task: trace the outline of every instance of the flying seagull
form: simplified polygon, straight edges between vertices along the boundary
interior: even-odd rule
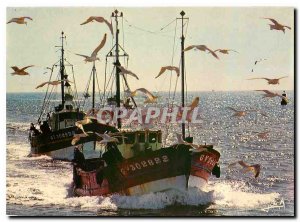
[[[246,164],[246,163],[242,161],[238,161],[238,162],[233,163],[228,166],[229,168],[236,165],[237,164],[241,165],[243,168],[243,173],[247,173],[247,172],[251,171],[255,174],[254,175],[256,179],[259,175],[260,174],[260,170],[261,166],[259,164],[251,165],[250,166]]]
[[[259,63],[265,60],[268,60],[264,58],[265,59],[259,58],[261,59],[255,60],[254,65],[255,66]],[[254,68],[253,67],[251,72],[253,72]]]
[[[94,133],[96,134],[96,135],[102,138],[102,141],[101,139],[100,144],[106,144],[111,142],[115,142],[118,143],[119,141],[116,137],[118,136],[113,136],[113,137],[105,133],[105,134]]]
[[[277,83],[279,86],[279,80],[285,78],[287,78],[289,76],[285,76],[283,77],[272,79],[261,77],[263,78],[251,78],[246,80],[264,79],[268,81],[268,84],[276,85]]]
[[[282,98],[282,96],[277,93],[272,92],[268,90],[254,90],[257,91],[261,91],[265,93],[263,96],[265,98],[272,98],[277,96]]]
[[[178,67],[172,66],[164,66],[166,67],[161,67],[161,69],[159,73],[155,78],[157,78],[163,74],[166,70],[175,71],[177,75],[177,77],[180,75],[180,71]]]
[[[139,80],[138,76],[134,73],[131,71],[126,69],[122,66],[118,66],[118,68],[122,71],[119,73],[123,75],[126,74],[127,74],[134,77],[138,80]]]
[[[105,19],[105,18],[98,16],[92,16],[90,17],[84,22],[79,25],[84,25],[91,22],[96,21],[100,23],[104,23],[103,22],[107,25],[110,30],[110,31],[113,36],[113,29],[112,24]]]
[[[85,117],[84,119],[79,121],[75,122],[75,126],[76,126],[80,129],[81,129],[84,134],[87,135],[88,135],[85,131],[83,127],[83,126],[87,124],[92,123],[92,122],[91,118]]]
[[[101,60],[97,57],[97,53],[101,50],[99,49],[103,48],[106,42],[106,37],[107,35],[106,32],[102,40],[99,45],[93,52],[91,55],[92,56],[88,56],[80,54],[76,54],[76,55],[84,57],[86,59],[84,60],[87,64],[87,62],[93,62],[97,60],[99,60],[99,61]]]
[[[89,135],[86,133],[83,133],[79,134],[74,134],[73,139],[72,138],[71,144],[74,145],[83,137],[87,137]]]
[[[284,34],[285,32],[285,28],[290,29],[291,31],[291,27],[289,26],[283,25],[277,22],[275,19],[271,18],[264,18],[262,19],[267,19],[271,21],[273,24],[269,24],[270,28],[270,30],[276,30],[283,31]]]
[[[158,102],[156,101],[158,97],[153,95],[153,94],[146,89],[144,88],[139,88],[137,89],[131,93],[132,98],[133,97],[136,96],[137,92],[139,91],[146,95],[147,97],[147,99],[143,102],[146,103],[154,103]]]
[[[21,17],[17,18],[13,18],[8,22],[7,23],[7,24],[11,23],[15,22],[13,23],[22,24],[26,24],[27,26],[27,21],[26,23],[25,19],[34,20],[30,17]]]
[[[229,51],[232,51],[238,53],[237,51],[230,49],[216,49],[218,50],[214,50],[214,52],[219,52],[225,54],[229,54]]]
[[[178,143],[176,144],[182,144],[190,146],[194,149],[189,151],[203,152],[208,150],[206,149],[208,148],[204,148],[202,145],[198,145],[184,141],[182,135],[183,134],[176,133],[177,141]]]
[[[237,110],[231,107],[226,107],[229,109],[235,112],[235,114],[231,117],[240,117],[244,116],[249,112],[259,112],[259,110]],[[262,115],[266,117],[267,117],[267,115],[263,113],[260,112],[261,114]]]
[[[62,81],[62,80],[54,80],[56,81],[50,81],[42,83],[36,87],[36,89],[40,88],[46,85],[46,84],[55,86],[56,85],[60,84]],[[65,81],[69,83],[72,81],[67,80],[63,80],[64,81]]]
[[[11,67],[14,71],[14,72],[10,74],[14,75],[29,75],[29,73],[25,71],[27,68],[32,67],[34,66],[32,65],[28,66],[27,66],[20,69],[16,66]]]
[[[193,45],[189,46],[182,51],[188,51],[194,48],[199,50],[201,51],[205,51],[203,52],[207,51],[213,55],[216,59],[220,59],[219,58],[215,52],[207,47],[206,45]]]

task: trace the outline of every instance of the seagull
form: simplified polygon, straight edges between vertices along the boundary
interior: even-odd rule
[[[185,145],[190,146],[194,149],[189,151],[203,152],[208,150],[206,149],[208,148],[204,148],[202,145],[198,145],[184,141],[182,135],[183,134],[176,133],[177,141],[178,143],[176,144],[181,144]]]
[[[220,59],[219,58],[215,52],[207,47],[206,45],[193,45],[189,46],[182,51],[187,51],[192,49],[195,48],[201,51],[207,51],[213,55],[216,59]]]
[[[14,75],[29,75],[29,73],[24,70],[30,67],[33,67],[33,65],[29,65],[31,66],[27,66],[20,69],[16,66],[11,67],[14,71],[14,72],[10,74]]]
[[[92,122],[91,118],[85,117],[84,119],[79,121],[75,122],[75,126],[76,126],[80,129],[81,129],[84,134],[87,135],[88,135],[85,131],[83,127],[83,126],[87,124],[92,123]]]
[[[268,59],[263,58],[265,59],[259,58],[261,59],[255,60],[254,65],[257,65],[257,63],[261,62]],[[253,67],[251,72],[253,72],[254,68]]]
[[[126,74],[130,75],[134,77],[138,80],[139,80],[138,76],[134,73],[131,71],[126,69],[122,66],[118,66],[118,68],[122,71],[119,73],[123,75]]]
[[[26,24],[27,26],[27,21],[26,23],[25,19],[34,20],[30,17],[20,17],[18,18],[13,18],[8,22],[7,23],[7,24],[15,22],[15,23],[20,24]]]
[[[96,135],[102,138],[103,138],[100,142],[100,144],[106,144],[111,142],[115,142],[118,143],[119,141],[116,137],[112,137],[107,134],[103,134],[95,133]]]
[[[260,110],[248,110],[240,111],[235,109],[231,107],[226,107],[229,109],[235,112],[235,114],[231,117],[241,117],[246,115],[248,111],[249,112],[257,112]],[[260,114],[267,117],[267,115],[263,113]]]
[[[282,96],[277,93],[272,92],[268,90],[254,90],[257,91],[261,91],[266,93],[262,96],[265,98],[272,98],[277,96],[282,98],[284,96]]]
[[[199,97],[195,97],[190,105],[186,106],[191,108],[189,109],[187,114],[188,118],[189,121],[190,119],[189,114],[190,116],[190,114],[194,109],[195,108],[199,105],[200,98]],[[178,113],[178,117],[182,117],[182,115],[183,111],[179,111]]]
[[[84,25],[88,23],[93,22],[94,20],[100,23],[103,23],[104,22],[109,28],[112,35],[113,35],[113,29],[112,24],[107,21],[107,20],[102,17],[98,16],[92,16],[90,17],[84,22],[79,25]]]
[[[238,53],[237,51],[230,49],[216,49],[218,50],[214,50],[214,52],[219,52],[225,54],[229,54],[229,51],[232,51]]]
[[[269,24],[270,28],[270,30],[274,30],[272,29],[276,30],[283,31],[284,34],[285,32],[285,28],[290,29],[291,31],[291,27],[289,26],[283,25],[277,22],[275,19],[271,18],[264,18],[262,19],[267,19],[271,21],[273,24]]]
[[[73,139],[72,138],[71,144],[74,145],[83,137],[87,137],[89,135],[86,133],[83,133],[79,134],[74,134]]]
[[[153,94],[146,89],[144,88],[139,88],[137,89],[131,93],[132,98],[133,97],[136,96],[137,92],[139,91],[143,93],[147,96],[147,99],[143,102],[146,103],[154,103],[158,102],[156,101],[158,97],[153,95]]]
[[[36,89],[40,88],[46,85],[46,84],[50,85],[54,85],[54,86],[59,84],[63,81],[61,80],[57,80],[53,81],[50,81],[42,83],[36,87]],[[71,81],[64,79],[66,80],[62,80],[67,82],[70,83],[71,83]]]
[[[84,57],[86,59],[84,60],[87,64],[87,62],[95,62],[97,60],[101,61],[100,60],[97,56],[96,58],[98,51],[99,53],[100,49],[104,47],[106,40],[107,33],[106,35],[106,32],[102,40],[99,45],[93,52],[91,55],[92,56],[88,56],[80,54],[76,54],[76,55]]]
[[[166,70],[175,71],[177,75],[177,77],[180,75],[180,71],[178,67],[172,66],[164,66],[166,67],[161,67],[161,69],[159,73],[155,78],[157,78],[163,74]]]
[[[250,165],[250,166],[246,164],[246,163],[242,161],[238,161],[238,162],[233,163],[228,166],[229,168],[237,164],[240,164],[243,168],[243,173],[247,173],[247,172],[251,171],[255,174],[254,175],[256,179],[259,175],[260,173],[260,168],[261,168],[260,164]]]
[[[263,78],[256,78],[246,79],[248,80],[263,79],[267,80],[268,82],[268,84],[276,85],[277,83],[279,86],[279,80],[285,78],[287,78],[289,76],[285,76],[283,77],[272,79],[261,77]]]

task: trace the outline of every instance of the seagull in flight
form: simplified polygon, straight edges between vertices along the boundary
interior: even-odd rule
[[[92,16],[90,17],[84,22],[79,25],[84,25],[91,22],[96,21],[100,23],[104,23],[103,22],[107,25],[110,30],[110,31],[113,36],[113,29],[112,24],[105,19],[105,18],[98,16]]]
[[[254,90],[257,91],[261,91],[265,93],[263,96],[263,98],[272,98],[277,96],[282,98],[284,96],[282,96],[277,93],[272,92],[268,90]]]
[[[242,110],[237,110],[231,107],[226,107],[229,109],[235,112],[235,114],[231,117],[240,117],[247,116],[245,115],[249,112],[259,112],[259,110],[244,110],[240,111]],[[260,114],[264,116],[267,117],[267,115],[263,113]]]
[[[53,81],[50,81],[42,83],[36,87],[36,89],[40,88],[46,85],[46,84],[55,86],[56,85],[60,84],[60,83],[63,81],[61,80],[57,80]],[[65,80],[62,80],[64,81],[69,82],[67,83],[71,83],[71,81],[65,79]]]
[[[27,66],[22,68],[21,69],[16,66],[11,67],[14,71],[14,72],[10,74],[14,75],[29,75],[29,73],[24,70],[28,69],[26,68],[33,67],[33,65],[29,65],[31,66]]]
[[[230,168],[236,165],[237,164],[241,165],[243,168],[243,173],[246,173],[250,171],[253,172],[255,178],[257,178],[259,176],[261,167],[260,164],[249,165],[242,161],[238,161],[238,162],[231,163],[228,167]]]
[[[84,134],[87,135],[88,135],[87,132],[86,133],[83,127],[83,126],[87,124],[92,123],[92,122],[91,118],[85,117],[83,118],[85,119],[75,122],[75,126],[76,126],[80,129],[81,129]]]
[[[146,95],[147,97],[147,99],[143,102],[146,103],[155,103],[157,102],[157,98],[159,97],[153,95],[153,94],[146,89],[144,88],[139,88],[137,89],[131,93],[132,98],[133,97],[136,96],[137,92],[139,91]]]
[[[251,78],[246,80],[264,79],[268,81],[268,84],[274,85],[278,84],[279,86],[279,80],[285,78],[289,77],[287,76],[282,77],[273,79],[272,79],[261,77],[263,78]]]
[[[216,59],[220,59],[219,58],[215,52],[207,47],[206,45],[193,45],[189,46],[182,51],[188,51],[194,48],[199,50],[201,51],[205,51],[203,52],[207,51],[213,55]]]
[[[8,22],[7,23],[7,24],[12,23],[23,24],[27,25],[27,21],[26,23],[25,19],[34,20],[30,17],[19,17],[17,18],[13,18]]]
[[[75,145],[80,139],[88,136],[88,134],[84,132],[85,133],[78,134],[74,134],[73,138],[71,142],[72,145]]]
[[[255,66],[259,63],[265,60],[268,60],[264,58],[265,59],[259,58],[261,59],[255,60],[254,65]],[[254,70],[254,69],[253,67],[251,72],[255,71]]]
[[[216,49],[218,50],[214,50],[214,52],[219,52],[225,54],[229,54],[229,51],[234,51],[232,52],[240,53],[236,51],[231,49]]]
[[[172,66],[164,66],[166,67],[161,67],[161,69],[159,73],[155,78],[157,78],[163,74],[166,70],[175,71],[177,75],[178,78],[180,74],[180,71],[178,67]]]
[[[119,73],[123,75],[126,74],[127,74],[134,77],[138,80],[139,80],[138,76],[134,73],[131,71],[126,69],[122,66],[118,66],[118,68],[122,71]]]
[[[182,135],[183,134],[176,133],[177,140],[177,144],[175,145],[179,144],[188,145],[186,146],[190,146],[194,149],[189,150],[191,151],[198,152],[202,152],[207,151],[207,147],[206,149],[203,145],[198,145],[184,141]]]
[[[267,19],[271,21],[273,24],[269,24],[270,28],[270,30],[276,30],[283,31],[284,34],[285,32],[285,28],[286,28],[290,30],[291,30],[291,27],[289,26],[283,25],[277,22],[275,19],[271,18],[264,18],[262,19]]]
[[[100,62],[100,60],[97,56],[97,55],[100,50],[101,49],[103,48],[106,42],[107,33],[106,35],[106,32],[102,40],[99,45],[93,52],[91,55],[92,56],[88,56],[80,54],[76,54],[76,55],[81,56],[85,58],[85,63],[90,62],[96,62],[94,61],[99,60]]]
[[[115,142],[117,143],[120,141],[116,138],[119,137],[124,137],[122,136],[111,136],[105,133],[105,134],[94,133],[96,134],[96,135],[102,138],[102,141],[101,139],[100,144],[106,144],[111,142]]]

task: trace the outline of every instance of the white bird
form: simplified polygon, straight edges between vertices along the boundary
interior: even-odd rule
[[[75,145],[81,138],[86,137],[89,135],[86,133],[82,133],[80,134],[74,134],[73,138],[71,142],[72,145]]]
[[[166,70],[175,71],[177,75],[177,77],[180,75],[180,71],[178,67],[172,66],[164,66],[166,67],[161,67],[161,69],[159,73],[155,78],[157,78],[163,74]]]
[[[63,81],[61,80],[57,80],[53,81],[50,81],[42,83],[36,87],[36,89],[40,88],[46,85],[46,84],[50,85],[54,85],[54,86],[59,84]],[[68,82],[69,83],[73,83],[71,81],[64,79],[66,80],[62,80]]]
[[[229,54],[229,51],[232,51],[238,53],[237,51],[230,49],[216,49],[218,50],[214,50],[214,52],[219,52],[225,54]]]
[[[143,102],[146,103],[155,103],[157,102],[157,98],[159,97],[153,95],[153,94],[146,89],[144,88],[139,88],[137,89],[131,93],[132,98],[133,97],[136,96],[137,92],[139,91],[143,93],[147,96],[147,99]]]
[[[231,117],[240,117],[244,116],[249,112],[260,112],[261,114],[262,115],[267,117],[267,115],[263,113],[258,110],[237,110],[231,107],[226,107],[229,109],[235,112],[235,114]]]
[[[100,60],[97,56],[97,54],[100,50],[101,49],[103,48],[106,42],[106,38],[107,34],[105,32],[104,36],[99,45],[92,53],[91,56],[88,56],[80,54],[76,54],[76,55],[84,57],[86,59],[83,61],[88,62],[93,62],[97,60],[99,60],[100,62]]]
[[[20,69],[16,66],[11,67],[14,71],[14,72],[10,74],[14,75],[29,75],[29,73],[25,71],[27,68],[32,67],[34,66],[32,65],[28,66],[27,66]]]
[[[102,141],[101,139],[100,144],[108,144],[106,143],[114,142],[118,143],[119,141],[116,137],[118,136],[115,136],[113,137],[107,134],[103,134],[95,133],[96,135],[102,138]]]
[[[203,145],[198,145],[184,141],[182,135],[183,134],[176,133],[177,141],[178,143],[176,144],[181,144],[185,145],[190,146],[194,149],[192,150],[189,151],[202,152],[207,151],[207,147],[206,149]]]
[[[30,17],[21,17],[17,18],[13,18],[8,22],[7,23],[7,24],[11,23],[15,22],[13,23],[22,24],[26,24],[27,26],[27,21],[26,23],[25,19],[34,20]]]
[[[275,93],[268,90],[254,90],[257,91],[261,91],[265,93],[263,96],[265,98],[272,98],[277,96],[282,98],[284,96],[277,94],[279,93]]]
[[[84,119],[79,121],[75,122],[75,126],[76,126],[80,129],[81,129],[84,134],[87,135],[88,135],[85,131],[83,127],[83,126],[87,124],[92,123],[92,120],[89,118],[85,117]]]
[[[260,173],[260,168],[261,168],[260,164],[248,165],[244,162],[242,161],[237,161],[239,162],[235,162],[231,164],[228,166],[229,168],[236,165],[237,164],[241,165],[243,168],[243,173],[247,173],[247,172],[251,171],[255,174],[254,175],[256,179],[259,175]]]
[[[271,18],[264,18],[262,19],[267,19],[271,21],[273,24],[269,24],[270,28],[270,30],[276,30],[283,31],[284,34],[285,32],[285,28],[286,28],[290,30],[291,30],[291,27],[289,26],[283,25],[277,22],[275,19]]]
[[[277,83],[279,86],[279,80],[285,78],[287,78],[289,76],[285,76],[283,77],[272,79],[261,77],[263,78],[251,78],[246,80],[264,79],[268,81],[268,84],[276,85]]]
[[[188,51],[194,48],[199,50],[201,51],[205,51],[203,52],[207,51],[213,55],[216,59],[220,59],[219,58],[215,52],[207,47],[206,45],[193,45],[189,46],[182,51]]]
[[[104,23],[103,22],[107,25],[110,30],[110,31],[113,36],[113,29],[112,24],[105,19],[105,18],[98,16],[92,16],[90,17],[84,22],[79,25],[84,25],[90,22],[96,21],[100,23]]]
[[[123,75],[126,74],[130,75],[134,77],[138,80],[139,80],[138,76],[134,73],[131,71],[126,69],[122,66],[118,66],[118,68],[122,71],[119,73]]]

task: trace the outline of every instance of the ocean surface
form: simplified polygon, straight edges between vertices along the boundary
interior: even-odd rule
[[[220,162],[221,170],[221,177],[216,179],[213,175],[206,188],[202,191],[196,188],[192,188],[187,191],[170,191],[162,193],[152,193],[140,196],[129,196],[113,195],[109,197],[73,197],[71,192],[72,172],[71,163],[54,160],[46,156],[32,158],[27,156],[30,150],[28,139],[28,130],[31,122],[36,122],[42,105],[44,93],[7,93],[6,108],[7,112],[6,129],[7,139],[6,154],[7,162],[6,183],[7,215],[37,216],[294,216],[294,150],[294,91],[286,91],[290,103],[286,106],[281,106],[279,97],[268,99],[264,99],[261,92],[191,92],[187,94],[190,102],[194,96],[200,96],[200,115],[202,123],[189,127],[195,143],[202,143],[212,144],[221,154]],[[243,174],[239,166],[228,168],[228,164],[241,160],[251,164],[261,164],[261,173],[257,179],[251,173]],[[253,111],[244,117],[231,117],[235,113],[226,107],[232,107],[239,110],[250,109],[258,109],[267,114],[267,117]],[[178,125],[172,125],[168,131],[167,143],[175,142],[175,132],[182,132]],[[265,131],[269,131],[267,139],[260,139],[257,134]],[[160,93],[159,104],[164,105],[167,94]],[[180,97],[176,97],[178,102]]]

